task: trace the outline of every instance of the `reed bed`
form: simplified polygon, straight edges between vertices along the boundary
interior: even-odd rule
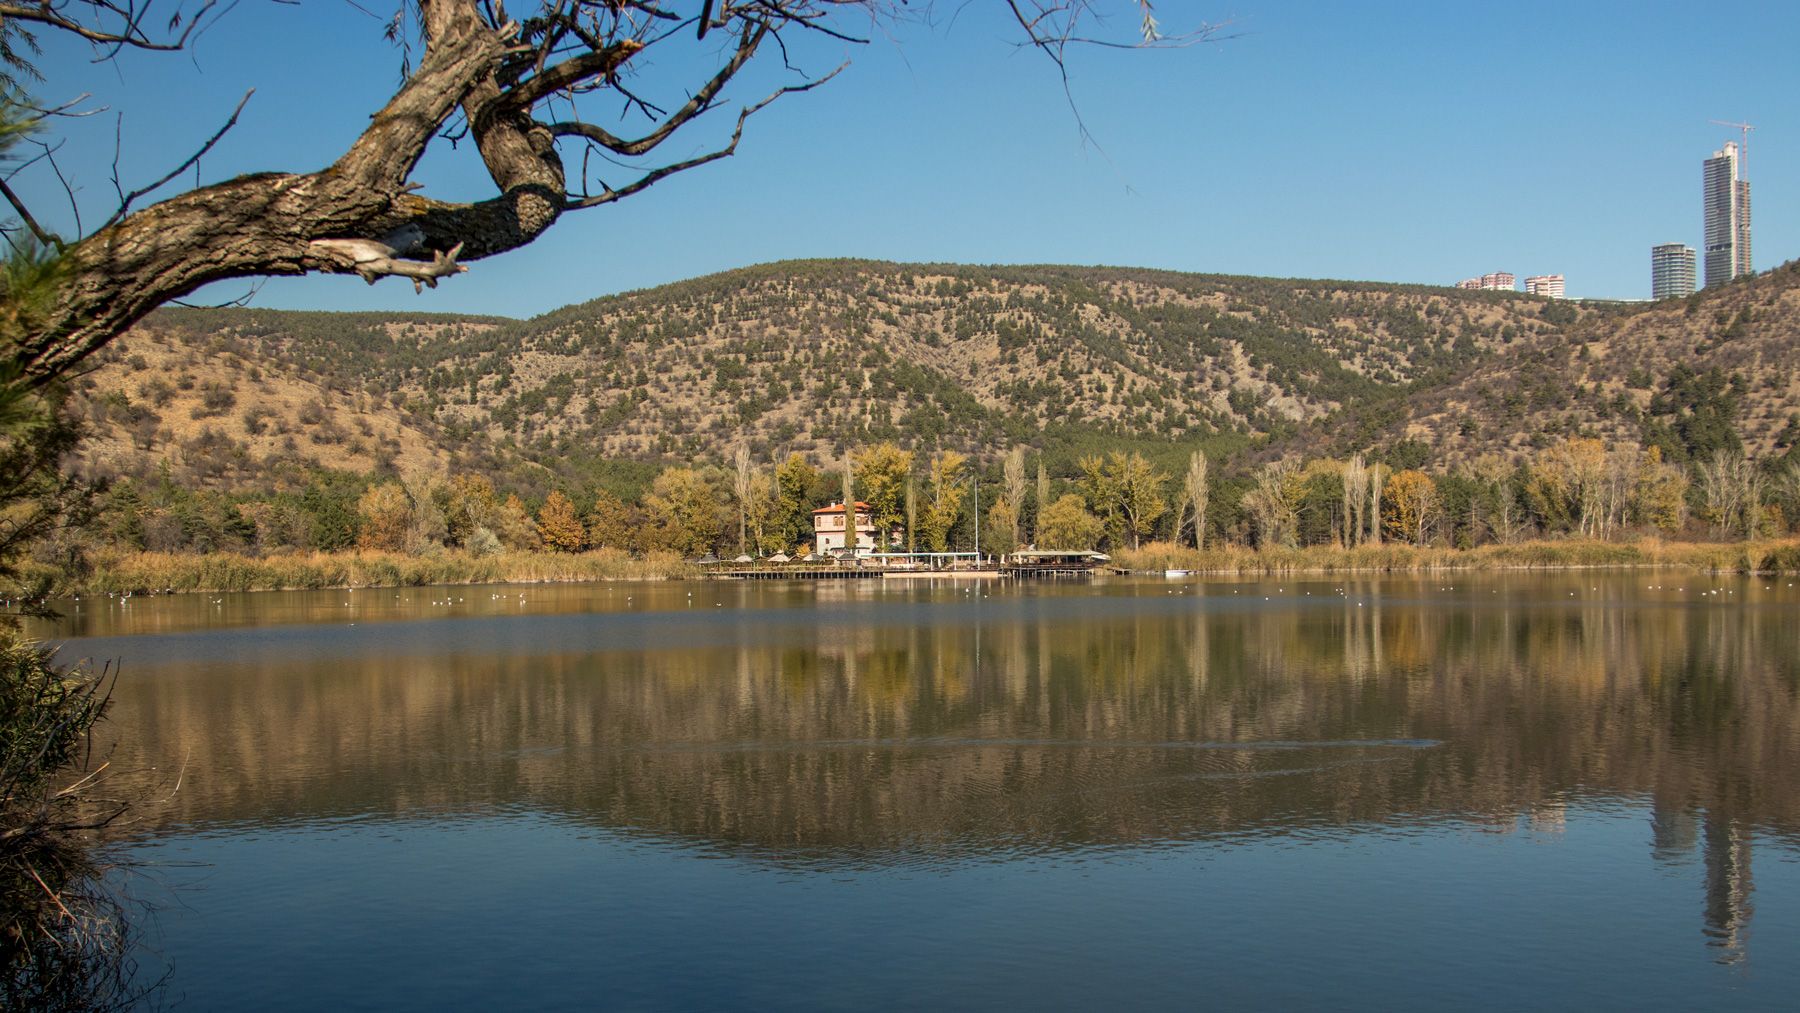
[[[1389,544],[1354,547],[1320,546],[1258,550],[1235,546],[1198,550],[1165,542],[1149,543],[1137,549],[1121,549],[1113,554],[1114,565],[1134,571],[1186,570],[1211,573],[1276,574],[1311,572],[1398,572],[1448,570],[1540,570],[1649,567],[1678,568],[1707,572],[1800,572],[1800,541],[1790,540],[1735,543],[1699,543],[1646,540],[1627,542],[1560,540],[1487,545],[1465,550],[1444,547]]]
[[[664,580],[698,575],[698,568],[670,553],[653,553],[639,558],[619,550],[604,549],[580,553],[512,552],[480,556],[457,552],[416,555],[370,551],[276,555],[256,557],[228,553],[202,554],[138,553],[97,555],[87,576],[80,578],[63,577],[55,583],[58,594],[125,592],[201,592],[316,589],[346,587],[391,587],[454,584],[572,582],[611,580]]]
[[[49,577],[53,595],[164,592],[204,592],[507,583],[563,583],[618,580],[647,581],[692,578],[702,574],[699,566],[668,552],[635,556],[620,550],[604,549],[580,553],[510,552],[482,556],[450,551],[421,555],[368,551],[266,555],[154,553],[100,553],[84,577],[30,565],[24,577]],[[1488,545],[1466,550],[1387,543],[1346,549],[1334,545],[1256,550],[1235,545],[1201,550],[1160,541],[1113,553],[1114,565],[1133,572],[1185,571],[1274,575],[1296,573],[1591,569],[1596,568],[1678,568],[1703,572],[1800,573],[1800,539],[1729,543],[1668,542],[1649,539],[1629,542],[1554,540]]]

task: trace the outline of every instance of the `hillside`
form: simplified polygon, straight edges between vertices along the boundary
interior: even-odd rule
[[[1510,348],[1551,349],[1606,327],[1606,318],[1577,304],[1432,287],[1262,279],[1103,268],[907,265],[854,261],[805,261],[764,265],[571,306],[528,321],[435,315],[306,313],[260,310],[161,311],[108,349],[80,391],[93,431],[86,464],[101,474],[146,474],[166,462],[177,479],[213,486],[275,483],[310,466],[439,471],[454,462],[493,473],[567,477],[592,461],[720,458],[741,438],[765,454],[795,450],[831,456],[842,446],[887,439],[990,453],[1011,442],[1072,447],[1102,439],[1163,443],[1203,441],[1226,448],[1327,418],[1344,407],[1388,403],[1488,363],[1516,360]]]
[[[1589,315],[1560,334],[1537,332],[1477,363],[1451,382],[1417,388],[1405,400],[1350,412],[1295,438],[1313,454],[1321,442],[1343,451],[1410,440],[1428,449],[1440,466],[1495,451],[1517,454],[1566,436],[1596,437],[1608,443],[1660,447],[1666,459],[1684,461],[1720,446],[1742,446],[1757,457],[1786,451],[1800,441],[1800,261],[1717,289],[1704,290],[1687,299],[1619,306]]]

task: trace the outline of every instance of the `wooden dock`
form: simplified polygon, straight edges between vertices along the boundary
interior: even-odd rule
[[[1086,577],[1103,568],[1110,558],[1097,552],[1081,550],[1022,550],[1008,556],[1001,568],[1008,576],[1019,578],[1045,578]]]
[[[703,576],[711,579],[754,580],[843,580],[880,579],[884,573],[883,569],[833,566],[793,566],[772,565],[763,567],[745,566],[707,570]]]
[[[1001,570],[1007,576],[1017,578],[1044,578],[1089,577],[1099,569],[1096,565],[1068,562],[1055,563],[1021,563],[1001,566]]]
[[[879,579],[956,580],[1010,578],[1082,578],[1107,569],[1109,557],[1092,551],[1025,550],[1002,557],[997,565],[987,560],[976,561],[974,553],[890,554],[862,559],[860,565],[848,565],[842,562],[707,562],[702,575],[708,579],[737,580],[862,580]],[[956,561],[955,556],[967,556],[972,558]]]

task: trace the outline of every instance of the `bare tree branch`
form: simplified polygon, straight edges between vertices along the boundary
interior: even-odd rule
[[[112,225],[128,214],[132,202],[157,190],[200,161],[236,123],[246,104],[254,93],[252,89],[245,93],[226,121],[202,146],[180,165],[153,183],[122,196],[117,207],[101,228]],[[118,186],[115,161],[114,185]]]
[[[812,90],[832,79],[849,66],[847,61],[826,75],[804,84],[784,87],[772,93],[756,104],[741,110],[729,142],[723,147],[706,154],[655,169],[626,186],[572,201],[565,206],[571,210],[592,207],[614,202],[641,191],[668,176],[733,155],[740,140],[745,123],[753,115],[783,96]]]
[[[0,192],[18,215],[21,221],[39,242],[60,250],[65,246],[60,238],[42,228],[28,209],[4,180],[0,180]]]
[[[185,24],[176,35],[161,40],[153,39],[144,26],[151,5],[149,1],[139,5],[134,0],[118,3],[108,0],[42,0],[36,4],[0,3],[0,21],[16,21],[66,33],[107,48],[102,60],[126,47],[155,51],[173,51],[185,48],[195,35],[235,4],[215,12],[219,0],[204,0],[197,10],[185,17]],[[171,31],[184,20],[179,11],[171,20]],[[71,8],[84,12],[91,20],[69,12]]]

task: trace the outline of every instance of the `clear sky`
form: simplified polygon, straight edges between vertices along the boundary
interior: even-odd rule
[[[781,258],[850,256],[911,261],[1106,264],[1222,273],[1448,284],[1487,271],[1566,274],[1570,296],[1647,298],[1650,245],[1671,240],[1701,246],[1701,160],[1737,132],[1708,119],[1749,120],[1755,263],[1762,270],[1800,254],[1800,3],[1301,3],[1270,0],[1160,0],[1165,28],[1227,20],[1234,38],[1189,49],[1153,52],[1081,51],[1071,58],[1072,91],[1098,147],[1084,144],[1052,67],[1039,55],[1014,49],[998,0],[972,0],[951,23],[907,26],[872,46],[817,50],[811,65],[827,69],[846,54],[853,65],[824,89],[786,99],[754,118],[736,157],[667,180],[624,203],[570,215],[536,245],[484,262],[420,297],[403,280],[276,279],[260,290],[255,305],[292,308],[437,310],[527,315],[601,295]],[[35,96],[50,103],[90,91],[104,113],[66,124],[60,160],[73,177],[89,227],[111,210],[115,129],[126,188],[152,180],[179,163],[218,127],[247,88],[257,88],[240,123],[201,165],[202,182],[257,170],[309,170],[331,162],[393,89],[400,67],[378,19],[342,0],[243,1],[186,55],[135,54],[95,65],[84,48],[49,39]],[[472,150],[439,145],[417,174],[433,196],[487,197]],[[40,208],[67,203],[56,181],[33,169],[16,181]],[[676,156],[700,151],[698,138],[669,142]],[[243,292],[241,283],[198,295],[220,301]]]

